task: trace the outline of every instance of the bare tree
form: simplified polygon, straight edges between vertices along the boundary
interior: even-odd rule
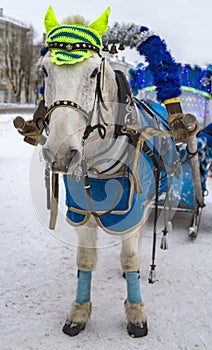
[[[25,37],[22,43],[21,58],[21,64],[24,70],[25,78],[25,97],[26,103],[30,103],[32,99],[31,92],[31,87],[33,83],[32,67],[34,63],[34,56],[33,43],[34,31],[32,25],[26,33],[25,32]]]
[[[21,102],[21,94],[24,88],[25,92],[25,98],[26,102],[30,102],[30,93],[31,75],[31,71],[33,55],[33,29],[31,26],[30,28],[20,27],[18,28],[8,24],[6,28],[5,34],[5,62],[6,74],[9,81],[11,85],[13,94],[13,102]]]

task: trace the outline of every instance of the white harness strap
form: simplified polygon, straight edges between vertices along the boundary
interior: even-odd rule
[[[93,170],[97,172],[99,174],[103,174],[107,173],[107,175],[110,175],[116,173],[120,168],[120,163],[122,163],[123,164],[127,157],[127,152],[129,143],[128,142],[129,140],[127,135],[122,135],[118,136],[113,145],[109,150],[102,155],[102,154],[96,157],[93,163],[90,168],[91,172]],[[96,177],[99,176],[94,173],[89,172],[89,176]]]

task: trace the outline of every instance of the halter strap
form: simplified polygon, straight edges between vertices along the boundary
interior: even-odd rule
[[[94,45],[88,43],[82,42],[75,43],[69,44],[71,43],[56,42],[52,42],[47,45],[48,50],[55,49],[60,49],[65,50],[69,52],[79,50],[88,50],[96,52],[101,58],[101,56],[100,51],[98,47]]]

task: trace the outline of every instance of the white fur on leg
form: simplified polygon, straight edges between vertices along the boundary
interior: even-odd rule
[[[90,218],[88,222],[86,224],[84,228],[77,229],[78,233],[78,242],[77,261],[77,265],[79,270],[83,270],[87,271],[91,270],[95,270],[96,266],[97,258],[96,246],[97,236],[97,226],[96,221],[92,218]]]
[[[133,235],[128,238],[127,239],[123,237],[121,255],[120,254],[122,269],[126,272],[130,272],[139,270],[140,262],[139,251],[139,247],[140,231],[139,233],[140,227]]]
[[[74,302],[73,301],[70,313],[67,317],[67,320],[71,322],[85,324],[87,323],[89,318],[90,318],[92,307],[92,303],[90,302],[88,302],[81,304]]]
[[[91,271],[95,270],[96,266],[97,255],[96,254],[96,249],[90,248],[88,248],[78,247],[77,256],[77,266],[79,270],[90,271],[91,269]]]
[[[126,317],[128,321],[134,324],[139,323],[145,323],[147,320],[146,311],[145,313],[144,307],[144,303],[142,302],[135,304],[130,303],[128,300],[125,300],[125,307]]]

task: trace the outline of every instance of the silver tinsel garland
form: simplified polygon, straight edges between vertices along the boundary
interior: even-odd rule
[[[121,44],[124,46],[132,48],[139,46],[139,45],[150,37],[154,35],[154,32],[148,29],[143,31],[141,31],[141,26],[132,23],[122,24],[116,22],[113,26],[108,29],[107,33],[104,34],[102,39],[104,47],[105,46],[109,44]]]

